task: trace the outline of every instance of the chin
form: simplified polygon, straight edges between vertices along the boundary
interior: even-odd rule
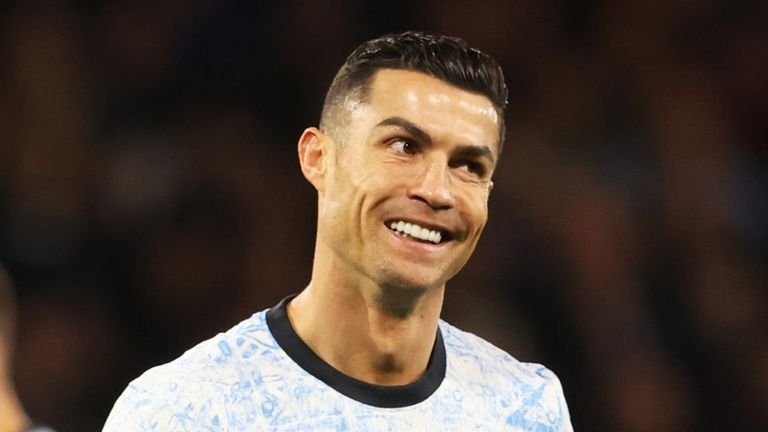
[[[445,283],[444,279],[436,275],[434,271],[425,272],[413,271],[409,271],[403,268],[395,270],[386,270],[380,273],[378,278],[379,284],[384,290],[399,290],[419,292],[425,292],[433,288],[441,286]]]
[[[377,296],[376,300],[380,307],[395,317],[404,318],[410,315],[413,311],[419,300],[425,295],[443,285],[445,282],[437,278],[433,275],[407,273],[387,271],[377,277],[378,285],[381,289]]]

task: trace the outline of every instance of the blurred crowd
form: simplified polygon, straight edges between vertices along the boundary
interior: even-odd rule
[[[576,431],[768,431],[768,43],[768,3],[759,1],[689,0],[626,2],[543,0],[330,2],[270,1],[31,1],[4,2],[0,8],[0,257],[15,282],[19,307],[13,375],[29,416],[62,432],[99,430],[113,402],[128,382],[148,367],[171,360],[196,343],[299,290],[309,281],[315,226],[315,193],[300,175],[294,143],[305,126],[316,125],[326,87],[347,54],[363,40],[389,32],[417,29],[459,36],[497,58],[505,69],[510,91],[505,149],[495,176],[487,231],[468,267],[448,286],[444,319],[486,337],[522,360],[545,363],[561,377]]]

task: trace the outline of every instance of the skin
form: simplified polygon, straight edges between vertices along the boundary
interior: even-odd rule
[[[297,142],[302,173],[318,192],[318,227],[311,283],[288,306],[288,317],[301,339],[324,361],[353,378],[379,385],[405,385],[418,379],[426,369],[435,338],[446,282],[464,266],[474,250],[487,219],[487,202],[492,185],[491,178],[498,156],[499,120],[490,100],[422,73],[387,69],[376,72],[371,85],[370,100],[359,104],[345,116],[343,138],[334,139],[315,128],[307,128]],[[392,232],[389,223],[401,220],[440,230],[449,239],[438,244],[423,243]]]
[[[7,371],[9,370],[8,365],[9,353],[4,342],[0,340],[0,371],[4,371],[0,375],[0,431],[14,432],[26,430],[29,420],[24,411],[13,385],[12,380]]]

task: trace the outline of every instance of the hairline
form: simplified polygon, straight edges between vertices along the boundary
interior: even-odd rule
[[[497,145],[499,156],[502,151],[506,130],[504,117],[505,113],[504,107],[498,107],[489,96],[482,92],[459,85],[449,80],[419,69],[406,67],[387,66],[375,67],[372,72],[366,76],[355,85],[348,88],[331,101],[327,101],[324,105],[320,121],[320,130],[331,137],[338,144],[342,144],[346,138],[339,133],[339,129],[345,129],[346,124],[349,120],[349,110],[346,104],[369,104],[374,81],[379,72],[385,70],[414,72],[431,77],[460,90],[476,95],[485,97],[492,105],[497,115],[497,122],[498,130]]]

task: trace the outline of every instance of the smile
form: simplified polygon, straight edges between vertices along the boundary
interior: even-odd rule
[[[424,227],[417,224],[401,221],[393,221],[389,223],[389,228],[393,231],[399,234],[413,239],[419,241],[438,244],[447,237],[439,230],[435,230]]]

